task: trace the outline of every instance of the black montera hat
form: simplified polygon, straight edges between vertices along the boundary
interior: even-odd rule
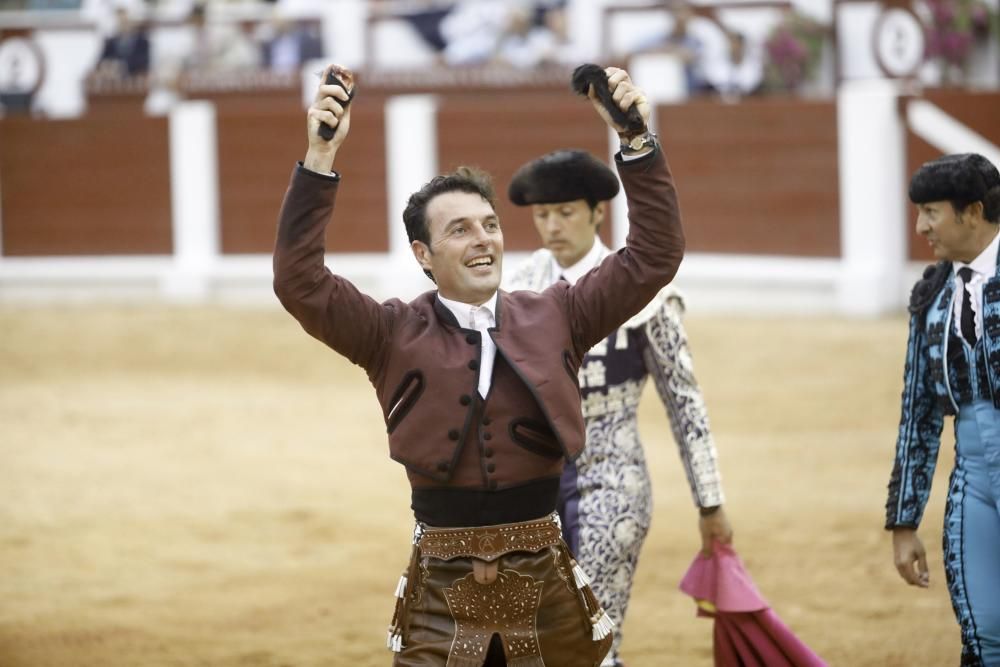
[[[609,167],[585,151],[576,149],[555,151],[525,164],[515,172],[508,190],[509,199],[516,205],[523,206],[534,204],[557,203],[585,199],[595,203],[613,198],[619,192],[619,183],[616,175]]]
[[[969,203],[984,200],[991,188],[1000,186],[1000,172],[991,162],[981,155],[974,153],[965,153],[945,156],[925,163],[917,170],[910,181],[909,198],[914,203],[924,203],[936,201],[953,201]]]

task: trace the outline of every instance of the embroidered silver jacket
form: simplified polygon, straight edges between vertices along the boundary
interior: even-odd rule
[[[636,411],[646,379],[651,375],[661,400],[667,412],[694,503],[701,507],[720,505],[724,500],[714,441],[710,429],[705,403],[693,372],[693,365],[681,319],[684,309],[682,295],[669,284],[646,306],[607,338],[593,347],[583,360],[579,372],[583,414],[587,422],[587,443],[578,465],[581,474],[586,475],[585,465],[608,449],[635,450],[641,461],[641,444],[638,437]],[[550,251],[541,248],[516,270],[508,285],[512,289],[543,290],[557,280]],[[602,245],[598,263],[611,253]]]

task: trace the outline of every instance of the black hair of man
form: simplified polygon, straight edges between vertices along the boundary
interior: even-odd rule
[[[438,195],[456,191],[480,195],[496,211],[496,197],[490,174],[475,167],[459,166],[455,171],[435,177],[411,195],[403,212],[403,218],[409,242],[420,241],[430,247],[430,234],[426,213],[429,202]],[[433,282],[433,276],[430,271],[423,271]]]
[[[971,204],[982,201],[984,219],[995,224],[1000,222],[1000,171],[987,158],[975,153],[947,155],[925,163],[914,174],[910,181],[909,196],[911,202],[918,204],[936,201],[949,201],[958,214]]]

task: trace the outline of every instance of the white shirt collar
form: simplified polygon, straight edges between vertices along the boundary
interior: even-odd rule
[[[438,292],[437,297],[453,314],[462,328],[477,328],[472,321],[473,314],[479,315],[476,321],[480,321],[481,314],[485,314],[489,323],[488,326],[494,326],[495,322],[496,305],[498,297],[498,292],[495,292],[489,300],[480,306],[477,306],[445,298]]]
[[[576,283],[581,277],[597,266],[599,260],[605,251],[605,247],[599,237],[595,237],[595,241],[591,248],[583,257],[570,267],[562,268],[553,256],[551,260],[552,264],[552,275],[557,277],[561,275],[572,285]]]
[[[953,269],[956,275],[959,269],[966,267],[970,268],[974,271],[973,278],[977,275],[987,278],[993,277],[997,272],[997,267],[998,251],[1000,251],[1000,233],[996,233],[992,240],[982,252],[971,262],[967,264],[962,262],[957,261],[953,263]]]

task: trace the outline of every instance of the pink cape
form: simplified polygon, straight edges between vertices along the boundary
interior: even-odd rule
[[[716,667],[826,667],[826,663],[796,637],[769,606],[757,589],[735,551],[728,545],[716,543],[711,557],[698,554],[680,583],[680,589],[698,602],[698,616],[714,617],[714,657]]]

